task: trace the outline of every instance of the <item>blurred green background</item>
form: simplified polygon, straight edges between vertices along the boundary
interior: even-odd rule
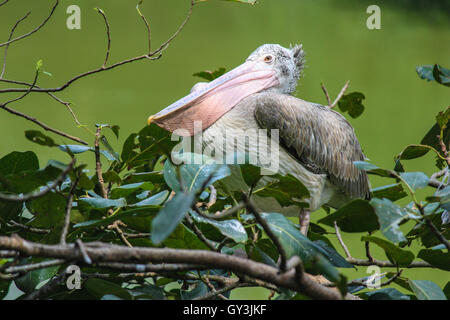
[[[319,83],[324,82],[333,99],[346,81],[351,80],[348,92],[359,91],[366,95],[364,114],[356,120],[350,119],[366,155],[374,164],[392,169],[393,159],[407,144],[418,143],[434,122],[435,114],[449,105],[450,92],[445,86],[420,80],[415,71],[417,65],[438,63],[448,68],[450,64],[450,6],[448,1],[398,1],[395,5],[386,1],[328,0],[261,0],[255,6],[225,1],[211,0],[196,4],[191,19],[177,39],[172,42],[159,61],[143,60],[86,78],[76,82],[57,96],[74,104],[73,109],[82,123],[93,129],[96,123],[118,124],[121,128],[119,140],[109,134],[109,142],[118,150],[128,135],[139,130],[145,125],[147,117],[188,93],[193,84],[202,80],[191,75],[196,72],[224,67],[228,70],[240,64],[258,46],[265,43],[293,44],[302,43],[306,52],[306,68],[295,95],[303,99],[320,103],[327,103]],[[43,69],[53,76],[41,75],[37,85],[44,87],[56,87],[78,74],[103,64],[106,46],[105,26],[102,18],[93,8],[98,6],[104,10],[111,26],[111,48],[110,63],[143,54],[147,47],[146,29],[135,10],[136,1],[117,1],[61,0],[53,17],[43,29],[27,39],[13,43],[9,48],[5,78],[32,82],[37,61],[43,59]],[[56,149],[39,146],[25,139],[24,130],[39,129],[36,125],[0,110],[0,158],[14,150],[37,152],[42,167],[50,159],[67,160],[67,155]],[[67,109],[43,93],[34,93],[10,106],[35,117],[51,126],[92,142],[94,138],[86,129],[77,127]],[[146,0],[141,9],[152,26],[152,44],[155,49],[175,31],[189,9],[189,0]],[[37,25],[47,16],[53,1],[12,0],[0,8],[0,42],[6,42],[13,24],[28,11],[33,12],[16,30],[15,35],[23,34]],[[445,272],[417,269],[404,271],[404,275],[417,279],[432,279],[442,287],[449,279]],[[70,30],[66,27],[67,7],[76,3],[81,9],[81,30]],[[371,3],[381,7],[381,30],[366,29],[367,8]],[[420,170],[432,174],[434,158],[430,155],[405,165],[407,170]],[[364,249],[358,235],[345,234],[345,238],[354,257],[364,258]],[[267,290],[238,289],[232,298],[268,298]],[[361,266],[357,271],[345,270],[351,279],[367,275]],[[50,134],[57,143],[73,144],[70,140]],[[83,154],[80,158],[93,164],[94,154]],[[373,248],[376,258],[385,259],[384,253]],[[373,187],[390,182],[372,179]],[[2,94],[0,102],[18,95]],[[324,212],[314,214],[313,220],[323,217]],[[0,88],[9,88],[8,84],[0,83]]]

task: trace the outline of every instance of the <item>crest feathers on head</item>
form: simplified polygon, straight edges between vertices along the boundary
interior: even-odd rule
[[[302,71],[304,67],[305,59],[304,60],[305,53],[302,48],[302,44],[297,44],[292,47],[292,44],[290,50],[291,50],[293,57],[297,67],[300,72]]]

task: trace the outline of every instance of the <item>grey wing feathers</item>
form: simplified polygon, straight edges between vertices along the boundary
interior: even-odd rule
[[[255,105],[254,114],[257,122],[262,128],[271,129],[279,129],[280,143],[290,151],[297,160],[303,164],[307,164],[329,175],[331,182],[352,198],[369,198],[369,184],[366,172],[357,169],[353,161],[364,161],[364,156],[353,129],[344,117],[338,113],[326,107],[301,100],[294,97],[282,94],[266,93],[259,93],[250,97]]]

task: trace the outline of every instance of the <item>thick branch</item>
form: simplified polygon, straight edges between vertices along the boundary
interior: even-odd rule
[[[85,243],[85,249],[93,263],[106,262],[161,263],[190,264],[194,262],[212,268],[219,268],[242,274],[288,289],[297,291],[315,299],[341,299],[341,295],[337,290],[325,287],[315,282],[310,276],[305,274],[298,280],[295,269],[292,269],[280,274],[278,269],[261,263],[246,259],[210,251],[161,248],[147,248],[139,247],[129,248],[121,246],[104,244],[98,242],[90,244]],[[79,250],[72,244],[66,245],[50,245],[35,243],[24,240],[17,236],[11,237],[0,237],[0,248],[7,250],[16,250],[26,255],[60,259],[83,263],[83,257]],[[346,298],[350,299],[355,297],[347,294]]]

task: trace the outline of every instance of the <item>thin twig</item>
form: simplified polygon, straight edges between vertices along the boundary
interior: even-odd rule
[[[110,26],[107,19],[105,14],[103,10],[97,7],[98,8],[95,8],[97,12],[99,12],[102,16],[104,20],[106,26],[107,42],[107,47],[105,59],[103,64],[103,68],[105,68],[109,57],[110,51],[111,38],[110,35]]]
[[[444,155],[448,166],[450,166],[450,159],[447,148],[443,140],[440,135],[437,135],[438,140],[441,147],[441,149]]]
[[[376,259],[371,260],[358,259],[351,257],[350,258],[346,258],[347,262],[355,266],[368,266],[375,265],[381,267],[391,268],[395,268],[399,266],[389,261],[385,261]],[[413,261],[415,262],[411,262],[408,266],[404,266],[404,268],[433,268],[431,267],[433,266],[426,262],[422,261]]]
[[[0,258],[10,258],[19,256],[19,253],[17,251],[9,250],[0,250]]]
[[[17,101],[22,99],[30,93],[32,89],[35,85],[37,81],[39,74],[39,70],[36,70],[33,82],[26,92],[21,95],[18,97],[7,101],[1,104],[0,105],[1,108],[3,108],[7,106],[7,104]]]
[[[66,261],[62,259],[54,259],[56,260],[45,261],[37,263],[24,265],[16,266],[12,266],[5,268],[4,273],[12,274],[17,273],[26,273],[30,271],[35,270],[46,268],[57,265],[63,264]]]
[[[15,30],[20,23],[20,22],[24,20],[30,15],[31,11],[27,13],[27,14],[17,21],[11,30],[8,40],[9,41],[11,40]],[[8,43],[5,47],[3,58],[3,66],[2,71],[0,75],[0,79],[3,78],[5,72],[6,66],[7,53],[9,46],[9,44]]]
[[[321,83],[321,87],[326,97],[327,101],[327,105],[329,106],[331,105],[331,101],[327,90],[323,83]]]
[[[192,14],[193,8],[195,3],[194,0],[191,0],[191,4],[189,10],[189,11],[185,19],[181,24],[175,33],[162,44],[161,45],[158,49],[148,55],[152,56],[156,54],[158,54],[166,49],[168,45],[182,30],[186,24],[189,20]]]
[[[201,241],[209,248],[214,251],[218,251],[218,249],[211,241],[206,238],[200,230],[194,223],[188,212],[185,217],[186,221],[188,225]]]
[[[137,3],[136,9],[139,15],[142,19],[145,25],[147,30],[148,40],[148,51],[150,54],[151,50],[151,29],[149,24],[146,18],[142,13],[140,10],[139,6],[141,5],[143,1],[141,0]]]
[[[123,232],[123,235],[127,238],[133,239],[140,238],[146,238],[150,237],[151,234],[149,233],[129,233]]]
[[[49,127],[49,126],[33,117],[27,115],[21,112],[11,108],[7,106],[4,106],[0,105],[0,108],[4,109],[10,113],[23,118],[34,123],[38,125],[45,130],[48,131],[52,132],[56,134],[85,145],[88,145],[88,143],[80,138],[70,135],[62,131]]]
[[[207,208],[209,208],[216,203],[217,197],[217,192],[216,188],[212,185],[209,186],[210,191],[210,195],[209,200],[207,204]]]
[[[66,279],[67,278],[69,274],[64,270],[58,275],[49,280],[49,281],[37,290],[27,295],[22,299],[26,300],[37,300],[43,297],[46,297],[59,288]]]
[[[13,220],[8,221],[8,225],[20,228],[25,230],[31,232],[39,234],[47,234],[51,232],[51,230],[49,229],[44,229],[32,227],[19,223]]]
[[[18,37],[8,41],[4,43],[0,43],[0,47],[2,47],[14,42],[22,39],[29,36],[34,33],[38,31],[40,29],[46,24],[53,14],[59,2],[58,0],[56,0],[56,1],[53,7],[52,8],[50,13],[44,21],[37,27],[31,31]]]
[[[100,262],[95,265],[106,268],[131,272],[147,273],[150,272],[179,272],[197,270],[204,270],[209,268],[201,265],[193,264],[168,264],[164,263],[160,264],[144,264],[113,262]]]
[[[75,180],[73,183],[69,192],[66,204],[66,209],[64,223],[63,228],[61,233],[60,242],[61,246],[66,244],[66,239],[68,232],[70,223],[70,219],[73,202],[73,200],[75,193],[76,188],[78,184],[80,178],[78,174]]]
[[[334,224],[336,236],[341,246],[344,250],[347,259],[352,258],[350,253],[348,249],[343,240],[341,235],[336,221],[334,221]]]
[[[193,300],[208,300],[213,298],[217,296],[221,298],[223,300],[228,300],[228,298],[224,297],[222,294],[239,287],[242,286],[246,286],[243,284],[239,282],[241,281],[237,281],[225,287],[218,289],[214,288],[214,286],[210,285],[212,286],[211,291],[204,295],[199,297],[194,298]],[[205,280],[206,284],[210,283],[208,279]]]
[[[223,219],[230,216],[234,214],[240,210],[246,207],[246,205],[242,202],[230,208],[226,209],[221,212],[218,212],[214,214],[207,213],[202,211],[199,207],[194,206],[194,210],[200,215],[206,218],[211,219],[218,220]]]
[[[108,226],[108,229],[112,229],[116,231],[120,238],[123,243],[129,247],[133,247],[131,244],[127,239],[124,233],[121,229],[119,225],[121,224],[124,226],[123,222],[119,221],[121,220],[116,220],[115,222]]]
[[[169,38],[156,50],[152,52],[131,58],[115,63],[105,67],[100,67],[80,74],[75,76],[62,85],[58,87],[50,88],[38,88],[36,87],[31,90],[34,92],[57,92],[61,91],[65,89],[73,83],[78,80],[87,76],[104,71],[113,69],[120,66],[136,61],[145,59],[152,60],[156,60],[160,58],[162,53],[173,40],[177,37],[191,17],[194,4],[194,0],[191,0],[191,5],[188,13],[185,19],[181,24],[175,33]],[[1,89],[0,93],[11,92],[24,92],[27,90],[23,88],[8,88],[6,89]]]
[[[426,216],[424,216],[424,219],[426,224],[439,240],[442,244],[444,244],[448,251],[450,252],[450,243],[442,234],[429,218]]]
[[[74,119],[75,123],[79,126],[83,126],[72,109],[70,105],[73,103],[69,102],[66,102],[62,100],[55,95],[51,92],[47,92],[48,95],[58,102],[66,106],[66,107],[69,111]],[[0,78],[0,81],[3,82],[17,84],[19,85],[32,86],[32,84],[24,81],[20,81]],[[34,85],[34,88],[42,89],[39,85]]]
[[[349,79],[345,84],[343,88],[342,88],[340,92],[334,101],[329,107],[330,108],[334,108],[342,97],[347,89],[349,85]]]
[[[286,262],[287,260],[286,253],[279,239],[275,235],[270,227],[264,218],[262,218],[259,212],[254,205],[251,199],[247,198],[247,196],[244,192],[243,197],[247,208],[254,216],[257,222],[261,225],[268,236],[273,242],[277,248],[280,255],[280,269],[282,272],[286,271]]]
[[[96,132],[94,144],[94,148],[96,167],[96,171],[99,189],[100,189],[100,195],[104,198],[108,198],[108,195],[104,185],[104,182],[102,172],[102,168],[100,154],[100,149],[99,145],[101,129],[102,129],[101,126],[98,126]]]

